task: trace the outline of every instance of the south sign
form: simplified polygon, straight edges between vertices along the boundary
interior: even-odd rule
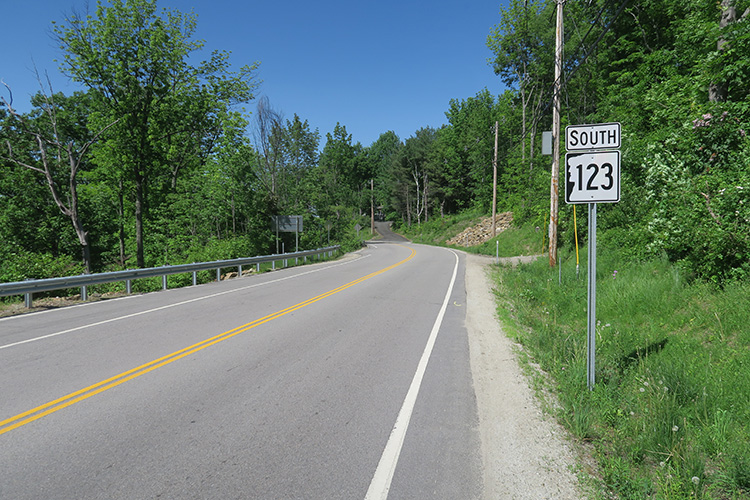
[[[583,125],[573,125],[566,127],[566,149],[569,151],[579,151],[609,149],[616,149],[620,147],[621,141],[621,127],[620,123],[603,123],[605,124]]]

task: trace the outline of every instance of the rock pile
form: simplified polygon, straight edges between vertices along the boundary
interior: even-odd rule
[[[448,245],[462,246],[466,247],[479,245],[490,239],[497,234],[509,228],[511,225],[513,218],[512,212],[504,212],[506,213],[496,214],[496,234],[492,236],[492,217],[488,217],[484,219],[478,224],[466,229],[453,238],[447,241]]]

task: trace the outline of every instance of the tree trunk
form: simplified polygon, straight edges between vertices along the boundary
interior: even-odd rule
[[[721,29],[736,21],[736,9],[733,0],[721,0],[721,8],[722,12],[719,25]],[[726,82],[712,82],[709,87],[709,102],[724,102],[727,98],[728,90]],[[717,50],[721,53],[726,42],[722,34],[717,43]]]
[[[138,167],[135,168],[135,205],[136,239],[136,264],[138,268],[145,268],[144,247],[143,220],[144,185],[143,175]]]
[[[119,228],[119,242],[120,264],[124,270],[126,267],[125,244],[124,212],[124,201],[123,188],[124,190],[122,179],[119,180],[118,206]]]

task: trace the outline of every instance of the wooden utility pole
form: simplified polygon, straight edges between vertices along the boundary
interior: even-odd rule
[[[496,235],[496,208],[497,186],[497,172],[498,150],[498,130],[499,124],[496,120],[495,127],[494,159],[493,162],[493,190],[492,213],[492,237],[494,238]]]
[[[374,179],[371,178],[371,235],[375,235],[374,214]]]
[[[553,94],[553,160],[551,174],[551,191],[549,237],[549,260],[551,268],[557,265],[558,204],[559,184],[558,180],[560,167],[560,95],[562,71],[563,27],[563,5],[565,0],[556,0],[557,5],[556,16],[556,38],[555,61],[555,76]]]

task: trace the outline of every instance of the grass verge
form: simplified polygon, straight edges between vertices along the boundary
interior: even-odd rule
[[[500,233],[495,237],[480,245],[467,247],[461,245],[452,247],[468,252],[503,257],[513,257],[539,254],[543,252],[543,237],[539,229],[529,225],[519,227],[512,227]],[[478,223],[489,215],[476,211],[467,211],[459,214],[442,217],[408,227],[404,225],[394,226],[394,230],[416,243],[428,244],[438,246],[449,246],[445,243],[465,229]]]
[[[597,320],[596,385],[592,392],[586,388],[586,255],[582,255],[580,278],[576,276],[575,255],[560,251],[561,270],[551,269],[545,259],[516,268],[498,267],[495,272],[502,321],[512,324],[509,333],[550,376],[561,405],[557,416],[576,438],[590,443],[609,497],[625,499],[750,499],[750,327],[750,285],[736,282],[721,290],[699,283],[688,284],[677,268],[662,260],[631,262],[623,260],[616,251],[600,250],[597,260]]]

